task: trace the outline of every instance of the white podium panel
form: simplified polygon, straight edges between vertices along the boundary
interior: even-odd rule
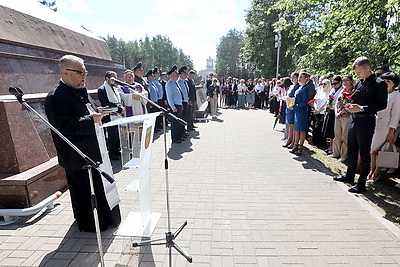
[[[118,125],[120,130],[120,138],[124,138],[124,140],[121,139],[121,145],[123,152],[122,159],[126,155],[123,167],[128,168],[139,168],[139,179],[135,179],[126,187],[126,191],[134,191],[139,192],[140,212],[130,212],[119,228],[114,234],[119,236],[142,237],[150,237],[153,232],[162,213],[152,213],[150,202],[150,171],[151,151],[153,140],[156,116],[160,115],[160,112],[143,115],[130,117],[119,119],[103,125],[105,127]]]

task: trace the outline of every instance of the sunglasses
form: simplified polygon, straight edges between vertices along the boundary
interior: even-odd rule
[[[69,69],[65,69],[68,71],[74,72],[82,76],[87,75],[88,73],[88,71],[84,70],[79,70]]]
[[[338,82],[334,82],[336,83],[332,83],[332,85],[336,85],[340,83]]]

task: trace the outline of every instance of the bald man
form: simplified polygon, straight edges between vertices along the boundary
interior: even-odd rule
[[[45,112],[50,123],[85,154],[96,162],[102,162],[99,146],[95,130],[95,123],[99,123],[104,114],[96,113],[90,114],[88,106],[96,110],[96,104],[88,94],[85,87],[86,78],[88,73],[82,59],[78,57],[70,55],[66,55],[61,58],[59,64],[62,77],[57,87],[50,91],[45,100]],[[91,232],[95,232],[95,226],[91,202],[91,192],[89,184],[88,171],[82,169],[86,162],[81,156],[56,134],[52,133],[53,141],[55,145],[57,152],[59,164],[65,169],[72,205],[74,216],[77,222],[79,231]],[[110,226],[115,227],[119,225],[121,219],[120,214],[119,205],[114,206],[111,210],[108,204],[104,190],[100,173],[96,169],[92,169],[93,181],[98,206],[97,208],[99,218],[100,230],[104,231]]]

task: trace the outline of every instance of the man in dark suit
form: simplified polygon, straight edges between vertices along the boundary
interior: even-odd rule
[[[357,169],[358,158],[360,155],[361,165],[361,169],[359,178],[357,184],[347,190],[352,193],[360,193],[366,190],[366,182],[367,176],[370,170],[370,149],[375,127],[375,116],[377,112],[386,108],[387,104],[387,95],[388,97],[387,85],[384,81],[372,73],[370,61],[365,57],[358,57],[352,65],[354,71],[360,80],[355,86],[355,91],[351,97],[352,103],[347,105],[346,110],[351,114],[350,119],[348,133],[348,165],[346,175],[339,178],[334,178],[335,181],[354,183],[355,174]]]
[[[113,119],[117,119],[121,115],[123,111],[123,107],[119,92],[117,87],[111,80],[111,78],[117,78],[117,73],[113,71],[107,71],[105,75],[105,80],[103,84],[98,88],[98,98],[100,102],[102,107],[115,107],[118,109],[115,113],[110,115],[106,115],[102,120],[103,124],[109,122]],[[107,134],[107,140],[106,138],[109,154],[110,160],[120,160],[120,143],[118,130],[118,126],[112,126],[106,128]]]
[[[198,127],[194,126],[194,111],[197,105],[196,89],[194,81],[195,74],[195,70],[190,70],[186,79],[186,83],[188,87],[189,91],[188,113],[187,120],[187,127],[188,131],[193,130]]]
[[[62,78],[56,88],[50,91],[45,101],[45,111],[49,122],[84,153],[89,157],[96,162],[102,162],[99,145],[95,131],[95,127],[94,123],[99,123],[101,119],[104,115],[99,113],[90,114],[87,105],[91,106],[91,108],[96,109],[96,104],[86,91],[85,84],[87,73],[84,62],[81,58],[70,55],[60,58],[60,67]],[[56,134],[52,133],[53,140],[57,151],[59,164],[65,169],[68,183],[74,216],[78,224],[79,231],[95,232],[95,226],[91,202],[91,193],[88,175],[88,171],[82,169],[86,162],[81,156]],[[97,208],[100,226],[100,230],[105,230],[109,226],[117,227],[121,220],[120,212],[118,204],[110,210],[106,197],[100,173],[96,169],[92,169],[94,188],[97,200]]]

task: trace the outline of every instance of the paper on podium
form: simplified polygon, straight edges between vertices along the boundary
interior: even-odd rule
[[[108,127],[115,126],[128,123],[142,123],[144,120],[157,117],[158,116],[162,113],[160,112],[154,112],[156,113],[152,113],[134,116],[126,117],[113,120],[107,123],[102,124],[101,127],[102,128]]]

